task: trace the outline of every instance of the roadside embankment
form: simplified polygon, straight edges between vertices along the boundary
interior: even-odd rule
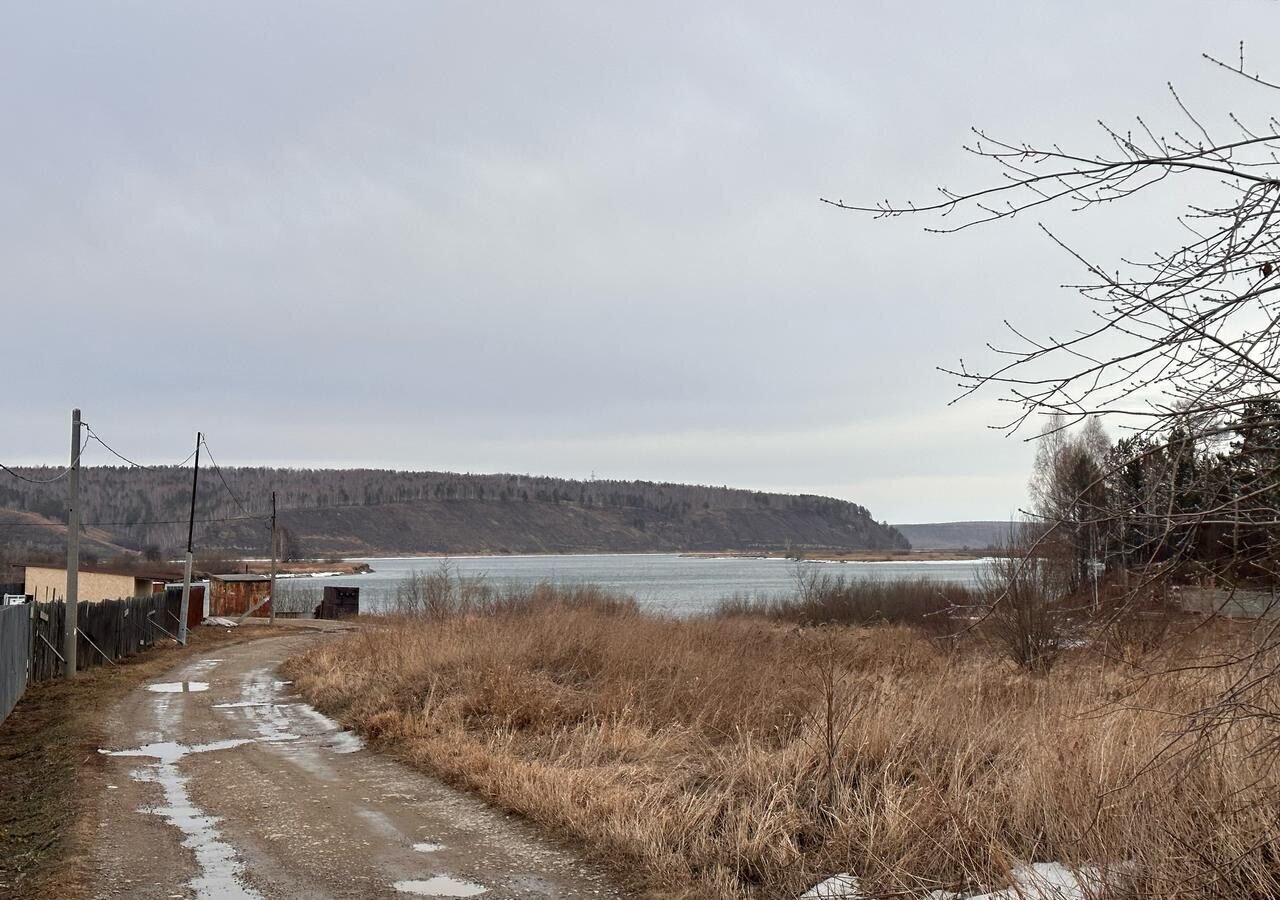
[[[1280,869],[1273,863],[1279,775],[1267,764],[1262,729],[1198,732],[1194,713],[1222,695],[1232,675],[1225,669],[1180,667],[1238,638],[1212,629],[1170,630],[1160,645],[1066,650],[1050,671],[1034,674],[1009,663],[977,633],[939,640],[909,625],[797,628],[743,615],[681,621],[643,617],[620,603],[601,605],[544,588],[525,604],[506,603],[484,614],[400,618],[311,650],[285,666],[308,701],[359,730],[376,745],[586,845],[602,860],[644,878],[660,896],[728,899],[793,897],[834,872],[854,872],[871,896],[923,896],[929,891],[1005,885],[1019,862],[1053,861],[1082,866],[1121,864],[1129,897],[1270,895],[1280,888]]]

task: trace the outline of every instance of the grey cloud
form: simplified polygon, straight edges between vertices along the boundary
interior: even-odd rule
[[[1055,286],[1080,274],[1025,221],[947,238],[922,235],[916,221],[875,222],[819,205],[818,195],[856,199],[914,196],[986,177],[958,148],[975,122],[1006,135],[1095,142],[1095,118],[1172,109],[1163,82],[1173,78],[1196,108],[1250,108],[1246,90],[1198,61],[1201,49],[1229,53],[1243,35],[1264,60],[1270,4],[1232,0],[1206,19],[1200,4],[825,3],[798,8],[774,4],[48,4],[15,6],[0,16],[0,106],[8,138],[0,147],[0,284],[12,353],[27,362],[6,372],[5,410],[24,427],[10,460],[61,458],[67,408],[78,404],[104,435],[132,436],[136,454],[159,461],[182,458],[195,428],[211,431],[224,462],[409,466],[691,480],[845,495],[889,520],[1001,516],[1021,503],[1030,449],[986,430],[1000,412],[985,402],[948,410],[953,388],[932,367],[978,356],[1005,316],[1046,329],[1069,329],[1085,312]],[[1050,219],[1102,252],[1160,238],[1148,207],[1126,216]]]

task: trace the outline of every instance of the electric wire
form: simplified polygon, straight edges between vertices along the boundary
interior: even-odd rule
[[[81,522],[81,528],[115,526],[127,527],[136,526],[167,525],[184,525],[188,523],[187,518],[172,520],[150,520],[130,521],[126,520]],[[258,520],[270,519],[269,515],[244,515],[242,516],[216,517],[204,519],[198,518],[194,520],[196,524],[210,524],[235,521]],[[66,523],[49,521],[41,523],[23,522],[0,523],[0,529],[25,528],[66,528]]]
[[[48,484],[56,482],[67,476],[72,469],[69,467],[65,468],[60,474],[52,478],[46,479],[34,479],[23,475],[3,463],[0,463],[0,469],[13,477],[25,482],[33,484]]]
[[[0,463],[0,469],[13,477],[25,482],[38,485],[54,483],[68,476],[74,467],[71,466],[66,467],[57,475],[48,479],[34,479],[23,475],[4,463]],[[88,444],[88,438],[85,438],[84,443],[80,449],[78,458],[82,456]]]
[[[204,436],[202,434],[200,443],[206,451],[212,466],[220,481],[228,494],[243,513],[245,514],[243,518],[255,518],[264,519],[268,517],[264,516],[256,516],[250,513],[246,507],[232,490],[215,459],[210,449]]]
[[[111,446],[85,422],[81,423],[91,438],[99,443],[109,452],[132,467],[139,469],[151,469],[167,468],[171,466],[157,465],[147,465],[141,464],[125,456]],[[182,467],[195,456],[194,449],[185,459],[170,467],[175,468]]]

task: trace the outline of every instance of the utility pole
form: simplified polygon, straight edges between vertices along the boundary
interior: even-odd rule
[[[65,661],[65,676],[72,679],[76,674],[78,629],[77,622],[79,549],[79,536],[81,519],[80,492],[81,415],[78,408],[72,410],[69,480],[69,497],[67,531],[66,594],[64,604],[63,656]]]
[[[271,547],[270,594],[269,624],[274,625],[276,610],[276,583],[278,547],[276,503],[276,492],[272,491]]]
[[[187,624],[190,598],[193,558],[193,532],[200,449],[202,434],[198,431],[196,443],[189,521],[188,539],[185,560],[184,580],[180,607],[179,642],[185,646],[187,642]]]

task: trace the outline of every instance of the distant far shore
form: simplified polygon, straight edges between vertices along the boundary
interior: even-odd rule
[[[556,552],[512,552],[479,550],[447,553],[437,552],[353,556],[335,554],[323,560],[303,560],[279,563],[278,570],[281,574],[343,576],[363,574],[373,571],[369,563],[381,560],[425,560],[527,558],[578,556],[677,556],[696,559],[795,559],[798,552],[781,550],[665,551],[576,550]],[[833,562],[958,562],[980,560],[999,554],[993,550],[947,550],[937,549],[914,551],[876,550],[815,550],[803,550],[798,561]],[[240,560],[237,567],[248,573],[267,574],[270,570],[270,560],[256,558]]]
[[[452,553],[391,553],[374,556],[343,555],[340,563],[332,556],[328,562],[294,563],[288,571],[332,571],[363,564],[354,561],[377,561],[381,559],[469,559],[582,556],[678,556],[696,559],[796,559],[797,550],[676,550],[576,550],[552,550],[544,553],[528,552],[512,553],[505,550],[458,550]],[[799,551],[799,558],[822,562],[962,562],[999,556],[995,549],[974,550],[946,549],[918,550],[814,550]],[[269,561],[255,559],[253,567]]]
[[[997,554],[991,550],[873,550],[831,551],[816,550],[799,552],[793,551],[742,551],[702,552],[687,552],[679,555],[698,558],[772,558],[823,561],[850,562],[913,562],[936,561],[969,561],[987,558]]]
[[[662,551],[577,550],[554,552],[514,552],[474,550],[448,553],[436,552],[385,555],[343,556],[343,564],[351,565],[351,560],[434,559],[548,557],[577,556],[678,556],[692,558],[786,559],[795,557],[797,551],[774,550]],[[991,550],[934,550],[913,551],[891,550],[805,550],[800,557],[804,560],[844,562],[897,562],[968,561],[992,557],[996,552]],[[335,569],[343,565],[332,563],[313,563],[316,569]]]

